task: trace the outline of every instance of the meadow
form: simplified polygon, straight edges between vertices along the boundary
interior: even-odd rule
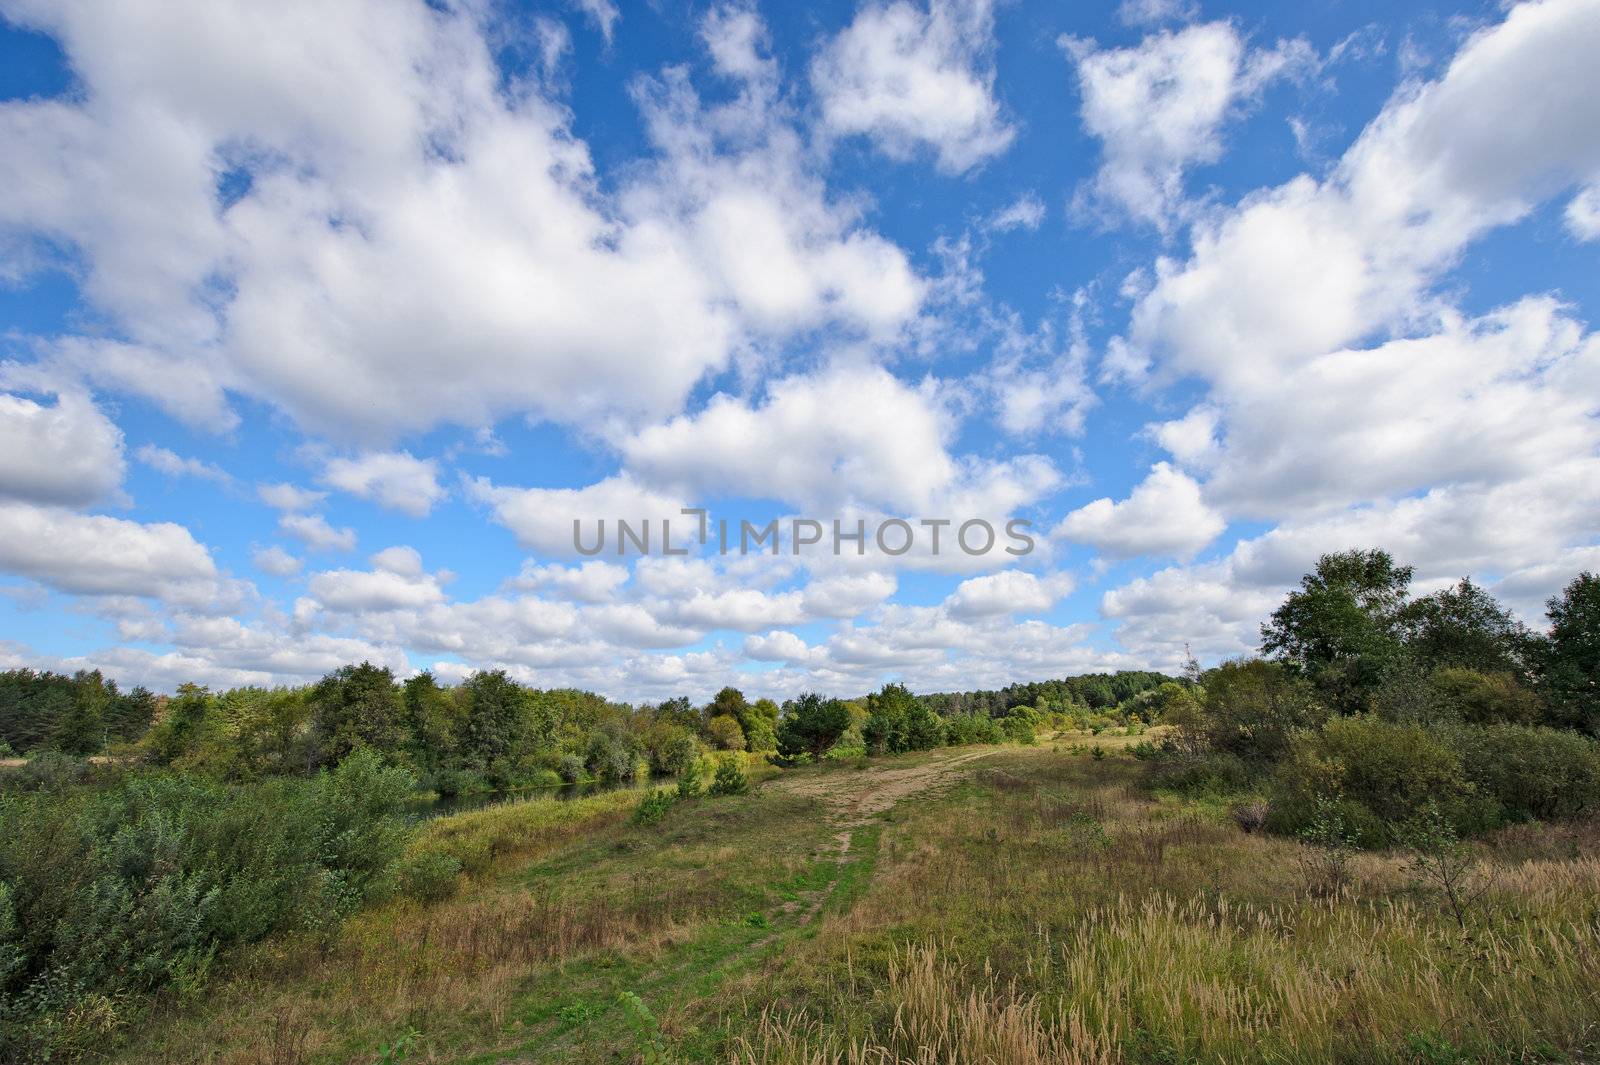
[[[393,902],[355,918],[318,951],[288,940],[254,952],[202,1003],[174,1003],[113,1059],[131,1062],[511,1061],[816,1063],[1371,1062],[1584,1061],[1600,1041],[1600,825],[1510,828],[1473,845],[1474,874],[1485,884],[1462,925],[1404,852],[1353,853],[1345,883],[1326,891],[1312,845],[1241,829],[1223,805],[1148,791],[1133,737],[1071,733],[1028,748],[984,748],[832,763],[768,776],[749,795],[679,800],[652,826],[632,819],[639,796],[619,793],[568,803],[527,801],[441,819],[420,828],[412,846],[458,854],[468,870],[449,899]]]

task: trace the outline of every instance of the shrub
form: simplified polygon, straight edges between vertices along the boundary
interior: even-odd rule
[[[1324,798],[1337,803],[1339,815],[1361,847],[1380,847],[1392,842],[1394,828],[1417,817],[1425,801],[1436,801],[1440,809],[1457,824],[1470,819],[1473,788],[1463,770],[1460,755],[1441,733],[1418,725],[1389,722],[1370,716],[1331,719],[1320,732],[1305,734],[1296,740],[1290,755],[1275,773],[1269,823],[1277,831],[1297,834],[1311,826]]]
[[[1543,705],[1539,697],[1509,673],[1484,673],[1458,668],[1445,668],[1434,671],[1428,682],[1442,704],[1448,708],[1457,719],[1469,724],[1485,724],[1504,723],[1531,724],[1541,717]]]
[[[736,759],[729,757],[720,761],[709,789],[709,794],[713,796],[734,795],[741,795],[749,792],[749,781]]]
[[[947,742],[951,745],[986,744],[999,744],[1005,737],[998,722],[984,714],[968,713],[955,715],[946,720]]]
[[[720,750],[738,751],[746,749],[746,740],[744,732],[737,719],[730,714],[720,714],[710,718],[706,726],[706,734],[713,746]]]
[[[657,789],[653,788],[645,794],[636,807],[633,816],[634,823],[652,827],[660,822],[671,807],[676,798],[674,793],[665,789]]]
[[[698,798],[703,790],[698,770],[695,765],[691,764],[677,777],[677,794],[680,799]]]
[[[1291,674],[1280,664],[1257,659],[1224,663],[1203,676],[1206,745],[1212,750],[1232,754],[1248,762],[1263,764],[1275,762],[1287,754],[1295,731],[1314,726],[1326,717],[1326,711],[1319,705],[1309,684]]]
[[[580,782],[587,778],[587,771],[583,759],[573,754],[565,754],[560,757],[557,767],[557,771],[562,779],[569,784]]]
[[[1467,827],[1481,831],[1509,822],[1569,819],[1600,808],[1600,744],[1579,734],[1550,728],[1503,724],[1460,728],[1451,736],[1461,756],[1464,775],[1477,791],[1479,820]]]
[[[1191,795],[1228,795],[1250,790],[1255,786],[1258,774],[1254,768],[1236,755],[1228,753],[1186,754],[1176,750],[1163,750],[1149,760],[1148,781],[1151,786]]]
[[[408,857],[403,863],[398,875],[401,890],[408,896],[424,903],[433,903],[441,901],[453,895],[457,889],[462,865],[455,857],[435,851],[425,851]]]

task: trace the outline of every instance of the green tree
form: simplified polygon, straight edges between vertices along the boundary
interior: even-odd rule
[[[1295,731],[1317,725],[1326,715],[1309,684],[1278,663],[1257,659],[1223,662],[1203,676],[1205,734],[1208,747],[1259,765],[1280,760],[1288,751]]]
[[[457,761],[464,724],[462,710],[466,695],[458,700],[449,689],[440,686],[431,671],[424,671],[404,681],[402,688],[402,717],[407,739],[415,764],[437,769]]]
[[[776,746],[776,726],[780,712],[779,706],[772,699],[762,698],[748,706],[746,715],[740,718],[740,723],[745,733],[748,749],[752,751],[773,751]]]
[[[1397,565],[1387,551],[1351,551],[1321,556],[1314,572],[1303,577],[1299,591],[1292,592],[1261,629],[1264,651],[1313,681],[1332,708],[1344,714],[1369,710],[1372,694],[1406,658],[1400,619],[1407,602],[1412,567]]]
[[[706,726],[706,734],[712,746],[719,750],[728,751],[738,751],[746,749],[746,740],[743,730],[736,717],[731,714],[718,714],[710,719]]]
[[[1548,704],[1550,723],[1561,727],[1578,728],[1593,734],[1600,734],[1600,577],[1585,571],[1567,585],[1561,594],[1548,600],[1549,635],[1539,652],[1539,685]]]
[[[508,677],[504,670],[486,670],[475,673],[462,684],[464,707],[462,754],[468,763],[480,769],[512,761],[532,746],[528,692]]]
[[[312,687],[307,699],[311,709],[316,758],[323,764],[337,763],[356,750],[366,748],[387,752],[395,750],[400,738],[400,707],[393,675],[389,669],[365,661],[358,665],[347,665],[328,675]]]
[[[1481,673],[1521,674],[1526,668],[1532,640],[1527,628],[1486,591],[1465,577],[1456,585],[1412,601],[1399,610],[1399,620],[1405,643],[1417,668],[1427,673],[1440,668],[1470,669]]]
[[[787,703],[777,729],[777,742],[779,754],[791,758],[808,753],[814,760],[820,760],[835,744],[852,723],[848,707],[839,699],[824,699],[816,693],[806,693]]]

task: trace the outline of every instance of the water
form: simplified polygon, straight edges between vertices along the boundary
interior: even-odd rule
[[[618,790],[640,790],[647,785],[636,781],[614,784],[590,781],[581,783],[552,785],[506,791],[495,791],[434,798],[419,797],[408,804],[408,812],[412,820],[420,822],[471,810],[517,802],[547,800],[564,801]]]

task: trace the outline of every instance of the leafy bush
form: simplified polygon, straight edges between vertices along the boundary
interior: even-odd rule
[[[408,857],[402,864],[398,876],[401,889],[406,895],[425,903],[435,903],[451,896],[457,891],[462,864],[456,857],[435,851],[424,851]]]
[[[650,789],[636,806],[633,816],[634,823],[647,826],[652,826],[659,823],[674,803],[676,797],[673,792],[663,789]]]
[[[1395,827],[1416,818],[1425,802],[1433,801],[1456,825],[1473,819],[1473,788],[1464,771],[1460,754],[1441,733],[1415,724],[1396,723],[1369,716],[1331,719],[1321,731],[1297,737],[1290,755],[1275,773],[1269,821],[1274,830],[1297,835],[1311,825],[1324,799],[1337,803],[1337,813],[1361,847],[1379,847],[1391,843]]]
[[[557,770],[561,778],[568,783],[579,783],[587,777],[587,771],[583,759],[573,754],[565,754],[560,757]]]
[[[1443,668],[1435,671],[1428,681],[1440,702],[1450,710],[1455,718],[1469,724],[1486,724],[1503,723],[1532,724],[1540,718],[1544,706],[1537,694],[1522,684],[1510,673],[1484,673],[1458,668]]]
[[[1002,742],[1004,734],[998,722],[984,714],[968,713],[952,716],[946,720],[947,742],[951,745],[986,744],[996,744]]]
[[[1600,808],[1600,744],[1577,733],[1540,727],[1504,724],[1461,728],[1451,738],[1460,753],[1464,774],[1475,790],[1478,801],[1476,821],[1467,827],[1484,831],[1508,822],[1569,819]]]
[[[1263,764],[1277,761],[1287,754],[1295,731],[1316,725],[1327,716],[1309,684],[1296,677],[1280,664],[1257,659],[1224,663],[1203,676],[1205,745],[1211,750],[1231,754],[1251,763]]]
[[[749,780],[739,764],[737,758],[729,757],[720,761],[708,792],[711,796],[740,795],[749,792]]]
[[[308,780],[278,780],[240,786],[162,772],[127,775],[104,790],[12,794],[0,801],[0,880],[7,900],[0,921],[15,931],[0,940],[0,1001],[8,1004],[0,1021],[0,1061],[46,1057],[66,1039],[59,1027],[86,1002],[199,982],[215,953],[283,931],[326,929],[367,899],[389,891],[407,828],[398,813],[414,782],[407,773],[385,766],[371,751],[359,751],[335,769]]]
[[[1155,749],[1153,754],[1148,744],[1137,745],[1135,754],[1149,761],[1147,780],[1152,787],[1170,790],[1190,795],[1230,795],[1249,790],[1255,786],[1259,775],[1258,771],[1234,753],[1187,754],[1175,749]],[[1144,748],[1143,754],[1137,748]]]

